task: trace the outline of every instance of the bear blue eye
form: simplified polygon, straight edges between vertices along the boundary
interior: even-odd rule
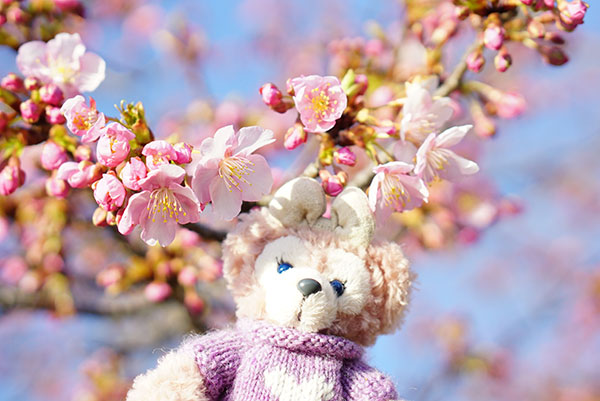
[[[330,283],[339,298],[343,294],[345,290],[345,285],[341,282],[338,280],[332,280]]]
[[[294,267],[291,264],[280,259],[277,259],[278,266],[277,268],[277,272],[280,274]]]

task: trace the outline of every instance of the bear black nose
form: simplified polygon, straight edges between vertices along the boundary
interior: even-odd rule
[[[298,282],[298,283],[297,287],[301,293],[305,296],[307,296],[318,292],[322,290],[321,284],[315,280],[313,279],[303,279]]]

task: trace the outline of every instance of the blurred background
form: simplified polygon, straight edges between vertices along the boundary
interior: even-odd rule
[[[518,118],[499,121],[497,135],[476,145],[481,173],[466,185],[477,189],[482,198],[501,198],[510,204],[506,218],[498,218],[499,209],[482,201],[470,218],[486,229],[463,232],[460,240],[447,243],[434,232],[427,235],[424,247],[407,241],[406,246],[418,278],[409,313],[399,333],[381,337],[368,352],[370,363],[392,376],[400,395],[407,400],[600,400],[600,125],[600,17],[591,1],[585,24],[567,38],[570,61],[560,69],[543,63],[532,51],[515,49],[513,67],[503,75],[489,70],[489,80],[504,90],[517,90],[526,98],[527,110]],[[325,74],[336,68],[331,56],[331,40],[369,36],[375,24],[391,33],[405,16],[403,4],[392,0],[287,1],[267,0],[175,1],[107,0],[90,2],[86,21],[79,30],[88,48],[107,61],[107,79],[93,95],[100,108],[109,112],[122,100],[143,102],[149,122],[158,138],[176,132],[183,138],[198,141],[213,132],[215,126],[253,122],[274,130],[281,138],[296,116],[275,114],[262,105],[257,89],[267,81],[284,87],[286,78],[302,74]],[[166,302],[131,313],[105,315],[95,307],[71,316],[41,309],[12,309],[0,305],[0,400],[119,400],[131,378],[153,365],[164,349],[176,346],[188,331],[223,326],[231,320],[233,307],[219,278],[199,284],[206,303],[200,323],[192,320],[180,303]],[[86,236],[66,233],[70,247],[85,250],[68,262],[75,272],[99,271],[113,256],[100,231],[89,231]],[[4,261],[19,247],[14,232],[8,231],[0,245],[0,255]],[[15,71],[14,51],[0,48],[0,75]],[[285,171],[291,158],[286,150],[269,153],[270,163]],[[457,59],[465,46],[459,37],[447,56]],[[407,49],[405,63],[419,63],[419,49]],[[89,216],[89,205],[76,212]]]

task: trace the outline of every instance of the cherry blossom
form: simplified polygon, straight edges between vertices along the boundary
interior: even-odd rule
[[[331,76],[325,76],[312,75],[298,77],[291,79],[290,83],[294,91],[294,99],[296,108],[300,114],[301,120],[308,132],[325,132],[335,125],[336,120],[340,118],[347,105],[347,97],[343,90],[340,82],[337,77]]]
[[[95,181],[99,179],[101,174],[99,167],[89,161],[83,161],[79,162],[65,162],[57,170],[56,178],[67,181],[72,188],[84,188],[90,185]]]
[[[258,201],[264,195],[270,192],[273,180],[270,168],[263,156],[252,154],[256,150],[275,141],[272,131],[255,126],[242,128],[236,133],[232,125],[218,129],[213,138],[205,138],[200,147],[201,157],[196,165],[191,183],[193,189],[201,203],[205,204],[211,201],[215,213],[220,217],[226,220],[231,220],[240,212],[242,201]]]
[[[406,82],[406,100],[402,109],[403,115],[401,122],[401,131],[400,133],[402,140],[411,140],[420,143],[424,141],[428,134],[438,131],[453,115],[453,109],[451,105],[451,99],[446,97],[438,98],[434,98],[433,92],[438,85],[436,77],[424,81]]]
[[[119,123],[114,122],[107,125],[103,131],[103,133],[98,142],[96,152],[98,161],[102,164],[108,167],[115,167],[127,158],[130,151],[129,141],[135,138],[135,135],[129,130]]]
[[[142,152],[143,155],[146,156],[146,166],[151,170],[159,168],[162,165],[170,163],[171,160],[176,160],[180,157],[174,147],[169,143],[163,140],[156,140],[147,144],[144,148]]]
[[[133,190],[140,190],[140,184],[139,182],[147,176],[147,170],[146,166],[139,157],[133,157],[128,161],[122,169],[120,173],[120,177],[126,187]]]
[[[414,165],[398,161],[396,161],[377,166],[373,171],[375,175],[370,185],[368,195],[370,208],[375,212],[379,212],[379,216],[386,216],[395,211],[399,212],[412,209],[419,206],[424,202],[428,201],[429,192],[423,180],[419,177],[408,175],[413,170]]]
[[[105,61],[95,53],[86,52],[86,48],[78,34],[59,33],[56,37],[46,43],[42,41],[33,41],[23,44],[19,49],[16,62],[19,69],[25,76],[38,78],[43,83],[54,83],[61,89],[67,99],[80,93],[94,91],[104,79],[106,66]]]
[[[426,182],[430,182],[437,177],[453,181],[458,179],[463,175],[468,175],[473,174],[479,171],[478,165],[474,162],[457,155],[452,151],[448,149],[460,142],[472,127],[471,125],[466,125],[450,128],[436,136],[436,134],[430,134],[418,150],[416,156],[416,160],[415,173]]]
[[[125,235],[131,232],[138,223],[142,228],[141,239],[151,246],[158,243],[162,246],[170,244],[175,237],[178,225],[198,221],[200,217],[200,208],[195,194],[189,187],[181,185],[185,175],[185,170],[178,166],[170,164],[163,164],[150,171],[145,179],[138,181],[142,192],[135,194],[130,198],[118,224],[119,232]]]
[[[126,192],[125,188],[119,179],[113,174],[104,174],[102,178],[94,183],[92,187],[94,190],[94,197],[99,206],[108,211],[114,211],[123,205],[126,196]]]
[[[96,141],[102,133],[102,129],[105,125],[105,118],[104,114],[96,110],[96,104],[93,98],[90,98],[90,106],[86,105],[84,97],[81,94],[67,100],[60,109],[67,121],[67,125],[69,129],[74,135],[81,136],[82,142],[86,143]]]

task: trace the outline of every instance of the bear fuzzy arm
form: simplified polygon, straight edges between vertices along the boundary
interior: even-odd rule
[[[344,396],[344,400],[351,401],[391,401],[397,399],[397,394],[393,382],[386,376],[377,370],[371,367],[361,360],[346,361],[341,372],[342,376],[342,384]]]
[[[127,395],[126,401],[210,401],[205,395],[203,381],[196,364],[193,352],[182,347],[167,354],[159,359],[157,367],[135,378],[133,385]]]

